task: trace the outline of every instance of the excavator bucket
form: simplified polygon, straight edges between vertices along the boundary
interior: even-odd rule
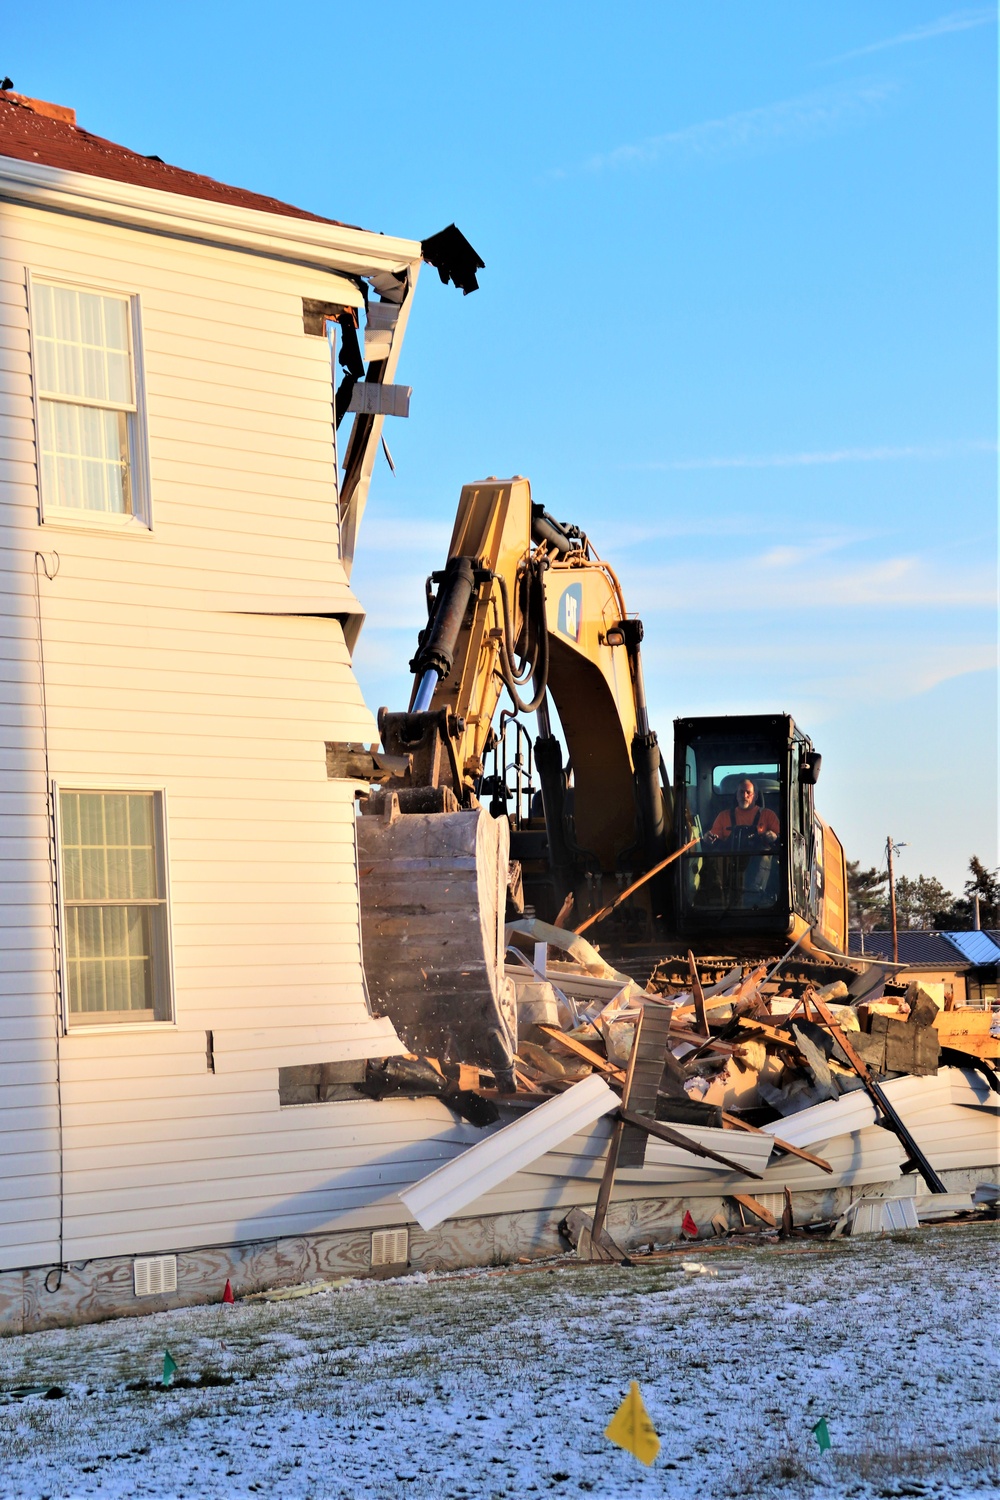
[[[483,810],[400,814],[398,797],[390,793],[379,802],[380,811],[361,816],[357,823],[364,962],[371,1002],[375,1013],[388,1016],[410,1050],[445,1062],[477,1064],[496,1073],[499,1087],[513,1087],[513,1057],[517,1047],[516,1010],[512,984],[504,980],[504,929],[509,860],[509,825]]]

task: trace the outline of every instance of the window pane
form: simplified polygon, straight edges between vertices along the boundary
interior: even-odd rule
[[[36,376],[40,394],[81,398],[112,404],[131,405],[133,400],[128,331],[128,299],[40,284],[34,287],[35,338]]]
[[[156,793],[67,791],[60,793],[60,849],[69,1012],[76,1018],[97,1020],[121,1018],[170,1019],[166,942],[166,910],[161,884],[162,853],[158,848],[160,825]]]
[[[65,792],[60,798],[64,901],[157,899],[159,895],[155,841],[154,794],[100,793]]]
[[[159,908],[122,906],[92,908],[75,906],[67,911],[67,969],[69,1009],[71,1014],[143,1011],[154,1011],[154,974],[153,933],[161,914]]]
[[[77,406],[48,400],[40,402],[40,452],[44,495],[48,505],[111,514],[131,514],[129,463],[128,417],[124,412]]]

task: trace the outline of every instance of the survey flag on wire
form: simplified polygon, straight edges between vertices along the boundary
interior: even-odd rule
[[[605,1430],[605,1435],[609,1440],[630,1452],[646,1465],[652,1464],[660,1450],[660,1441],[643,1402],[638,1385],[634,1380],[627,1394]]]

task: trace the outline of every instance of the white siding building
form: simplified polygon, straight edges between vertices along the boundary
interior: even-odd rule
[[[354,1089],[366,1061],[403,1051],[390,1022],[370,1012],[362,961],[354,803],[358,754],[335,749],[378,738],[350,665],[362,613],[349,585],[350,563],[385,411],[404,410],[407,391],[393,383],[421,255],[421,244],[349,228],[137,155],[78,129],[70,111],[0,92],[0,766],[0,1334],[211,1299],[273,1285],[387,1266],[481,1264],[560,1249],[559,1223],[570,1206],[594,1203],[610,1126],[604,1120],[527,1166],[430,1232],[415,1226],[399,1192],[482,1136],[436,1098],[366,1098]],[[863,1116],[830,1150],[833,1177],[800,1160],[771,1165],[760,1182],[731,1159],[760,1142],[737,1132],[720,1169],[660,1143],[641,1167],[619,1171],[612,1229],[625,1245],[678,1229],[691,1198],[706,1223],[728,1193],[794,1190],[819,1216],[841,1212],[853,1194],[899,1179],[899,1143]],[[949,1069],[909,1124],[960,1188],[996,1160],[995,1121],[967,1109],[979,1080]],[[347,399],[325,330],[338,328],[354,378],[364,378],[337,454],[333,385]],[[367,297],[364,371],[352,326]]]
[[[390,1024],[369,1012],[361,960],[352,783],[327,779],[325,743],[378,739],[350,665],[361,610],[349,587],[349,557],[382,419],[359,418],[339,522],[331,357],[322,313],[362,306],[362,289],[398,305],[368,378],[391,381],[420,258],[420,244],[347,228],[146,159],[77,129],[71,111],[0,94],[0,502],[3,530],[0,1037],[0,1327],[32,1326],[85,1312],[95,1279],[85,1262],[271,1239],[331,1223],[331,1150],[349,1167],[369,1103],[317,1111],[279,1108],[278,1068],[382,1056],[402,1050]]]

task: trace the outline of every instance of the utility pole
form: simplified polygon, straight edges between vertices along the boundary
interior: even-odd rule
[[[894,843],[890,834],[886,841],[886,848],[889,882],[893,962],[898,964],[898,932],[894,869],[894,854],[899,850],[907,846],[902,843]]]

